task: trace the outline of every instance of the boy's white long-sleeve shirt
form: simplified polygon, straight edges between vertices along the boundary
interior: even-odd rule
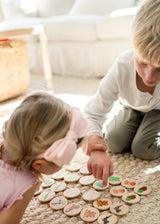
[[[156,109],[160,110],[160,82],[156,87],[154,91],[153,96],[147,92],[142,92],[137,88],[136,81],[136,70],[134,64],[133,50],[128,50],[122,54],[118,57],[114,64],[103,79],[101,80],[100,84],[96,93],[87,104],[85,107],[84,112],[87,118],[91,122],[91,126],[89,134],[98,134],[102,135],[102,128],[104,123],[107,118],[107,114],[112,108],[115,101],[119,99],[122,104],[142,112],[147,112],[151,110]]]

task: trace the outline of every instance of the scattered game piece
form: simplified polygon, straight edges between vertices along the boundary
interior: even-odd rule
[[[99,216],[98,220],[98,224],[116,224],[118,220],[116,216],[116,215],[113,214],[108,212],[104,212],[103,214]]]
[[[82,210],[82,206],[80,204],[76,203],[73,203],[69,204],[65,206],[63,211],[65,215],[66,214],[68,216],[74,216],[78,215],[81,211]]]
[[[56,192],[60,192],[65,190],[67,186],[66,183],[62,182],[57,182],[51,186],[51,189]]]
[[[151,193],[151,187],[143,184],[139,185],[136,185],[134,189],[134,192],[140,195],[147,195]]]
[[[38,190],[35,191],[34,196],[35,196],[39,195],[42,191],[42,187],[40,186]]]
[[[93,184],[93,188],[97,190],[104,190],[108,188],[109,184],[107,182],[107,184],[104,188],[102,184],[104,182],[101,180],[99,180],[97,181]]]
[[[63,194],[64,194],[65,197],[69,199],[77,197],[80,195],[80,191],[79,188],[70,188],[66,190],[65,190]]]
[[[98,209],[97,209],[93,207],[85,207],[87,208],[83,208],[80,214],[81,219],[86,222],[92,222],[96,220],[97,220],[98,216],[99,218],[99,213]]]
[[[70,172],[75,172],[80,170],[81,166],[82,165],[78,164],[74,163],[76,164],[72,164],[66,168],[68,169],[66,170],[72,171]]]
[[[89,185],[94,183],[95,179],[96,178],[92,175],[87,175],[89,176],[84,176],[80,178],[79,183],[82,185]]]
[[[121,183],[122,179],[119,175],[112,175],[114,176],[110,176],[109,179],[109,184],[114,185],[119,185]]]
[[[66,198],[62,196],[60,196],[53,198],[50,202],[50,207],[54,210],[60,210],[64,208],[67,204],[67,199]]]
[[[108,207],[110,207],[112,203],[110,199],[106,198],[99,198],[101,199],[97,199],[97,200],[93,202],[93,206],[99,209],[100,210],[106,210],[110,208]]]
[[[133,179],[128,178],[123,180],[122,179],[121,185],[122,185],[127,188],[131,188],[130,189],[135,187],[136,183],[137,182]]]
[[[80,176],[76,174],[67,174],[66,176],[65,174],[64,180],[67,182],[77,182],[80,178]]]
[[[39,201],[43,203],[48,202],[55,197],[55,192],[53,190],[49,189],[45,189],[39,196],[39,198],[38,196]]]
[[[110,207],[111,214],[112,213],[116,215],[121,215],[119,216],[125,215],[129,212],[129,208],[126,204],[122,203],[114,203],[116,204],[112,204]]]
[[[60,170],[60,171],[57,172],[52,175],[52,178],[56,180],[60,180],[65,178],[64,177],[66,174]]]
[[[87,191],[83,194],[82,198],[86,201],[92,201],[96,200],[100,197],[100,193],[93,189],[91,189]]]
[[[123,188],[125,187],[119,186],[115,186],[110,189],[110,194],[113,196],[117,197],[121,197],[125,194],[127,193],[127,189]]]
[[[55,183],[55,180],[54,180],[50,178],[45,178],[44,181],[41,186],[44,188],[50,187],[51,185]]]
[[[81,167],[80,172],[82,175],[89,175],[90,174],[88,170],[87,166],[83,166],[85,167]]]
[[[134,204],[139,202],[140,200],[140,196],[136,194],[133,192],[125,194],[122,196],[122,200],[127,203],[130,204]]]

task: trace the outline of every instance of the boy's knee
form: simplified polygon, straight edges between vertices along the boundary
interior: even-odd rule
[[[132,142],[131,150],[134,156],[140,159],[147,160],[151,160],[158,159],[160,156],[160,148],[155,145],[154,146],[154,142],[152,145],[146,144],[145,145],[144,141],[138,140],[137,139]]]
[[[122,143],[121,140],[120,136],[115,135],[115,133],[110,133],[112,132],[106,134],[108,135],[105,135],[105,141],[109,152],[116,153],[114,154],[119,153],[123,152],[123,148],[124,148]]]

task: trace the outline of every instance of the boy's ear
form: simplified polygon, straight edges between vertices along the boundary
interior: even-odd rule
[[[41,173],[43,173],[47,163],[49,163],[44,159],[37,159],[33,161],[32,164],[32,168],[37,171]]]

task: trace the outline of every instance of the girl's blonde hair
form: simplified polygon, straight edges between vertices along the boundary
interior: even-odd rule
[[[4,139],[4,143],[3,160],[8,163],[12,165],[17,166],[24,170],[30,170],[32,162],[36,156],[44,152],[52,143],[58,139],[63,138],[66,134],[69,128],[70,122],[70,106],[61,100],[47,93],[43,92],[39,92],[31,95],[26,98],[21,104],[13,113],[10,118],[5,125],[5,129],[3,133]]]
[[[137,13],[133,22],[132,31],[132,39],[133,47],[138,56],[142,61],[153,64],[154,66],[159,67],[160,65],[160,0],[146,0],[141,6]]]

